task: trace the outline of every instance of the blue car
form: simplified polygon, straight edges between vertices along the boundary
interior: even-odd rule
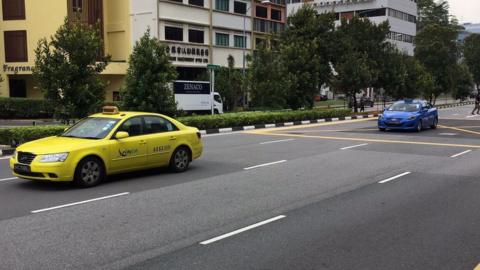
[[[378,119],[378,128],[380,131],[391,130],[413,130],[419,132],[423,129],[429,127],[433,129],[437,128],[438,122],[438,110],[430,104],[423,100],[406,100],[402,101],[399,101],[393,104],[384,110],[383,114],[380,115]]]

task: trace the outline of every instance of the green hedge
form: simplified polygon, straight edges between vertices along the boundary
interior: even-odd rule
[[[218,115],[209,115],[195,116],[181,117],[177,119],[186,125],[196,127],[201,130],[228,127],[236,127],[260,124],[270,124],[288,122],[307,120],[312,120],[325,118],[344,117],[351,114],[351,110],[321,110],[318,109],[314,110],[285,111],[273,112],[254,112],[234,113],[230,113]]]
[[[28,119],[37,118],[51,118],[53,114],[53,110],[45,100],[22,98],[10,98],[0,97],[0,119],[23,119],[30,118]]]
[[[64,130],[66,126],[33,126],[29,127],[20,127],[0,129],[0,144],[6,145],[10,145],[14,146],[18,144],[42,138],[61,134]]]
[[[193,126],[202,130],[207,129],[230,127],[235,127],[260,124],[269,124],[298,121],[307,120],[313,120],[325,118],[344,117],[351,114],[350,110],[315,110],[286,111],[270,112],[255,112],[233,113],[218,115],[208,115],[181,117],[177,119],[188,126]],[[57,135],[63,132],[65,126],[33,126],[29,127],[20,127],[0,129],[0,144],[9,145],[14,145],[45,137]]]

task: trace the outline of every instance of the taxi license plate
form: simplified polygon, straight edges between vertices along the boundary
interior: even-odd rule
[[[14,167],[14,171],[17,172],[31,172],[31,170],[30,166],[21,164],[15,164]]]

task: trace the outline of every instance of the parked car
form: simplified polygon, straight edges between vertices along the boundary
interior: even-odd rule
[[[322,101],[327,101],[328,99],[327,95],[316,95],[315,97],[315,101],[317,102]]]

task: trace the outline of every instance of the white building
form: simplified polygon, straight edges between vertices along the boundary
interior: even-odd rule
[[[380,23],[385,21],[389,21],[391,30],[389,37],[390,41],[397,45],[399,49],[413,56],[414,50],[414,41],[416,34],[416,24],[418,11],[416,0],[318,0],[301,2],[303,0],[287,0],[287,14],[292,14],[304,4],[311,4],[319,13],[336,12],[337,23],[340,23],[340,18],[350,18],[356,15],[363,17],[367,17],[372,21],[376,23]]]
[[[479,23],[475,24],[470,23],[466,23],[461,26],[465,29],[461,31],[460,30],[458,41],[462,43],[464,42],[465,38],[466,38],[472,34],[480,34],[480,25]]]
[[[252,48],[270,31],[262,31],[253,25],[252,21],[264,20],[273,24],[277,21],[283,27],[286,15],[284,2],[274,1],[263,4],[259,1],[243,0],[135,0],[131,2],[131,12],[132,42],[137,41],[149,27],[153,35],[168,45],[172,61],[176,67],[180,80],[196,80],[205,73],[207,64],[213,64],[227,67],[227,59],[230,54],[234,57],[236,68],[243,68],[243,55],[251,53]]]

